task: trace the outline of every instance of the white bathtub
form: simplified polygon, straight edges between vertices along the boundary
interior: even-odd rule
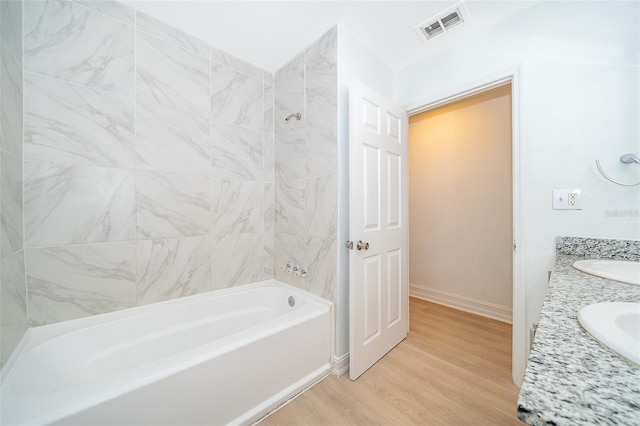
[[[255,421],[330,372],[331,304],[273,280],[260,283],[35,328],[29,330],[1,386],[1,425],[26,424],[102,425],[198,425],[245,424]],[[288,301],[291,296],[296,300],[292,308]]]

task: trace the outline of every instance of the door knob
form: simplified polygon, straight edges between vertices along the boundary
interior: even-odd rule
[[[369,248],[369,242],[365,243],[360,240],[357,243],[357,250],[368,250]]]

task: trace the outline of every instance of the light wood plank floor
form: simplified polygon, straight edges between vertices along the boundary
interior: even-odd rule
[[[518,389],[511,381],[511,325],[417,299],[410,298],[410,331],[408,337],[353,383],[346,375],[328,377],[261,422],[259,426],[284,425],[521,425],[516,416],[516,405]]]

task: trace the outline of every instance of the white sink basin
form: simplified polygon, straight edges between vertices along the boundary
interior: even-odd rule
[[[605,302],[589,305],[579,310],[578,315],[578,320],[585,330],[597,340],[615,352],[636,364],[640,365],[640,302]]]
[[[598,259],[591,259],[589,260],[580,260],[573,263],[573,267],[578,270],[592,275],[636,285],[640,285],[640,262],[616,260]]]

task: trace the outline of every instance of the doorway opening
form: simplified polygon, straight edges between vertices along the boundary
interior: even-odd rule
[[[517,154],[512,77],[450,96],[409,112],[409,184],[410,246],[409,275],[411,296],[512,324],[512,372],[515,383],[519,384],[524,366],[523,348],[520,329],[521,314],[513,293],[518,293],[514,252],[518,222],[517,181]]]

